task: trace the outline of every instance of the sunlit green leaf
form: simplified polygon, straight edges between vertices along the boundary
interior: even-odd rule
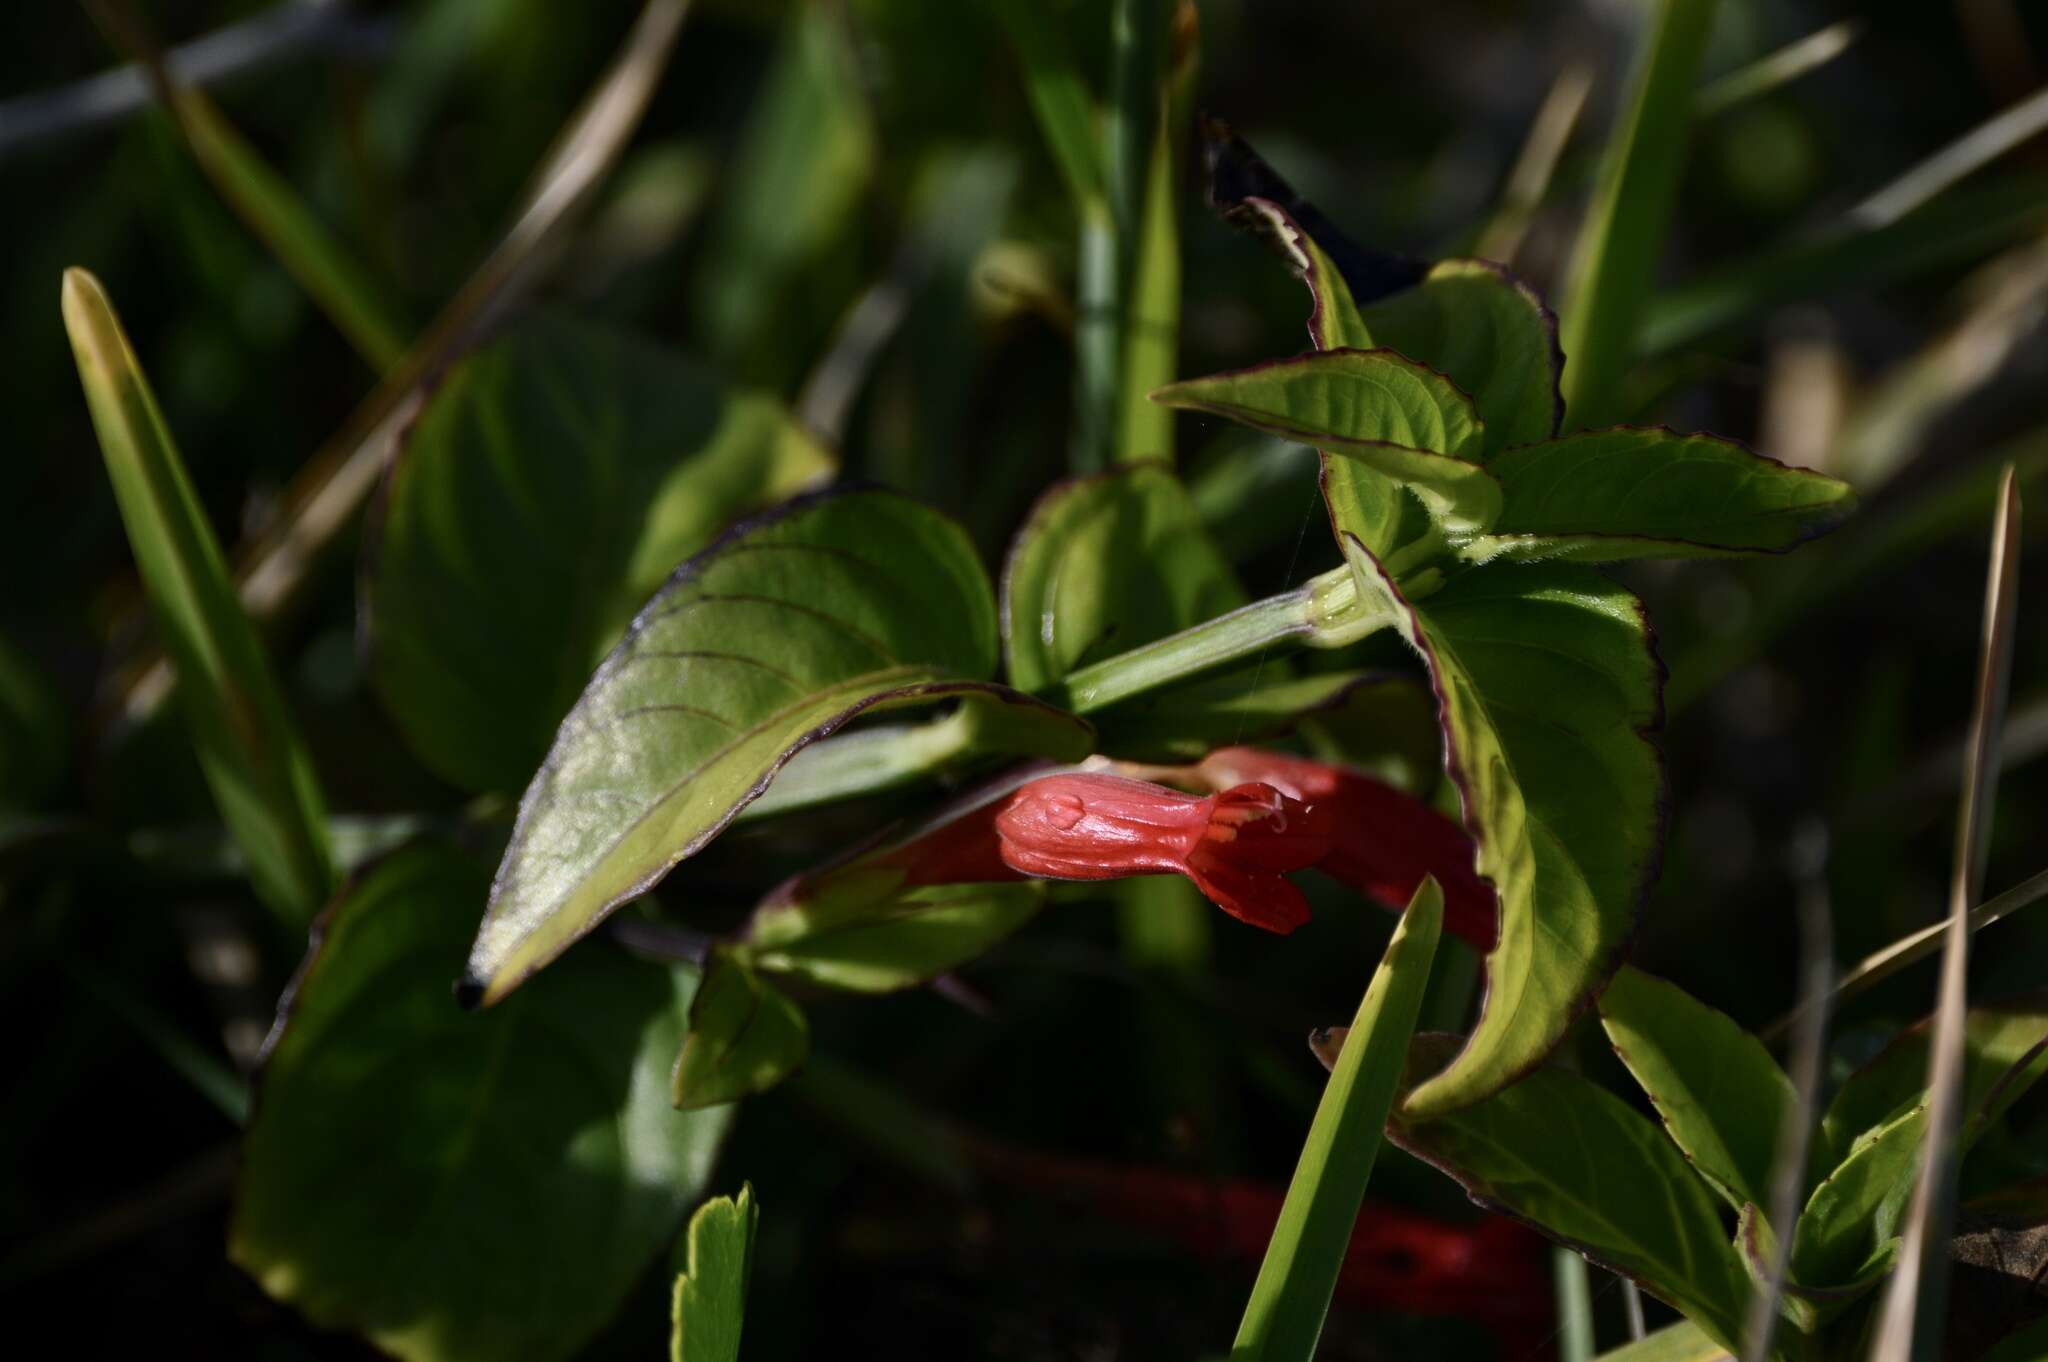
[[[1475,462],[1485,435],[1469,399],[1440,374],[1386,350],[1338,350],[1311,354],[1170,385],[1154,394],[1155,401],[1222,416],[1319,448],[1325,453],[1325,478],[1332,495],[1379,505],[1381,477],[1409,487],[1450,531],[1466,536],[1489,528],[1500,511],[1500,488]],[[1369,489],[1353,493],[1354,464],[1376,474]]]
[[[737,1198],[717,1197],[706,1202],[692,1215],[686,1234],[686,1267],[673,1284],[671,1362],[738,1362],[754,1239],[760,1213],[750,1183],[743,1185]]]
[[[674,1105],[685,1110],[719,1106],[773,1087],[801,1065],[809,1049],[809,1023],[797,1004],[759,975],[741,954],[719,949],[712,953],[690,1010],[688,1030],[675,1061],[670,1090]]]
[[[860,715],[976,694],[1043,708],[986,682],[996,669],[997,627],[993,593],[973,547],[956,523],[908,499],[877,490],[810,498],[746,526],[691,560],[648,603],[565,719],[547,761],[527,791],[471,958],[468,989],[478,1001],[493,1001],[713,837],[765,788],[792,753]],[[1032,731],[1058,737],[1056,756],[1077,760],[1086,729],[1055,726]]]
[[[1537,1065],[1616,967],[1654,856],[1664,773],[1647,736],[1659,723],[1662,671],[1651,651],[1641,602],[1591,569],[1566,565],[1503,567],[1466,573],[1412,606],[1353,540],[1346,543],[1363,590],[1381,595],[1401,608],[1401,629],[1429,667],[1442,703],[1446,770],[1460,790],[1466,826],[1477,843],[1477,865],[1501,896],[1501,932],[1487,963],[1488,987],[1479,1019],[1459,1059],[1408,1097],[1408,1113],[1417,1120],[1477,1100]]]
[[[205,776],[225,822],[246,854],[255,891],[283,915],[302,924],[324,903],[334,883],[324,803],[311,765],[253,627],[240,604],[217,540],[189,481],[165,421],[109,300],[96,278],[73,268],[65,273],[61,296],[64,320],[108,472],[164,647],[177,667],[181,700]]]
[[[1872,1262],[1894,1238],[1914,1183],[1926,1121],[1925,1101],[1915,1104],[1857,1138],[1845,1157],[1813,1191],[1795,1227],[1789,1266],[1795,1280],[1809,1287],[1841,1286],[1862,1279]]]
[[[1399,1108],[1387,1132],[1396,1143],[1455,1178],[1477,1200],[1528,1221],[1674,1306],[1726,1349],[1740,1336],[1749,1292],[1748,1276],[1727,1236],[1712,1196],[1658,1126],[1591,1082],[1562,1070],[1542,1069],[1472,1105],[1420,1121]],[[1455,1037],[1420,1036],[1411,1059],[1411,1083],[1442,1063],[1456,1046]]]
[[[1966,1151],[1997,1118],[2048,1072],[2048,1000],[2026,1000],[1971,1009],[1966,1016],[1960,1147]],[[1844,1082],[1831,1101],[1820,1125],[1821,1147],[1837,1160],[1844,1158],[1858,1137],[1923,1099],[1928,1086],[1928,1028],[1924,1022],[1902,1033],[1888,1047]]]
[[[499,1010],[473,1017],[452,1006],[447,981],[461,966],[471,914],[487,888],[486,867],[453,850],[426,845],[397,855],[344,894],[324,918],[315,946],[285,1002],[244,1147],[228,1251],[263,1287],[325,1329],[354,1329],[391,1354],[421,1362],[568,1357],[601,1326],[676,1229],[703,1185],[730,1113],[677,1114],[669,1107],[665,1072],[681,1039],[694,973],[637,961],[615,950],[589,950]]]
[[[1849,487],[1840,481],[1772,461],[1727,440],[1649,428],[1616,428],[1513,449],[1492,460],[1487,469],[1499,480],[1503,506],[1492,530],[1461,549],[1467,557],[1591,561],[1785,551],[1830,528],[1846,515],[1854,502]]]
[[[1694,1167],[1738,1212],[1747,1204],[1768,1204],[1772,1167],[1783,1122],[1796,1103],[1790,1081],[1758,1040],[1727,1017],[1674,985],[1624,965],[1604,989],[1599,1002],[1600,1018],[1617,1053],[1652,1101],[1669,1134]]]
[[[1561,416],[1558,376],[1561,364],[1555,319],[1535,291],[1501,267],[1485,260],[1453,259],[1435,264],[1419,284],[1364,307],[1359,315],[1373,345],[1386,347],[1438,371],[1469,395],[1485,427],[1476,457],[1485,462],[1503,449],[1553,437]]]
[[[1313,1355],[1336,1282],[1343,1267],[1397,1085],[1401,1079],[1442,924],[1442,893],[1434,879],[1425,878],[1405,911],[1359,1006],[1319,1103],[1239,1329],[1231,1357],[1262,1362],[1307,1362]]]
[[[636,610],[684,558],[704,547],[724,525],[830,475],[832,460],[768,397],[730,393],[682,358],[617,332],[543,316],[466,358],[442,380],[404,440],[371,528],[368,572],[373,676],[382,697],[417,752],[445,777],[471,790],[518,791],[542,762],[556,727]]]

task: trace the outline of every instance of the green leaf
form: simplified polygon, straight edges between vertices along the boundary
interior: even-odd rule
[[[754,1241],[759,1215],[751,1183],[744,1183],[737,1198],[717,1197],[706,1202],[692,1215],[687,1232],[686,1266],[673,1283],[671,1362],[738,1362]]]
[[[838,319],[844,297],[859,282],[845,268],[857,254],[857,232],[879,159],[875,121],[849,26],[834,5],[812,0],[787,6],[782,37],[722,182],[685,313],[696,322],[705,352],[752,381],[784,389]]]
[[[1104,191],[1104,177],[1097,137],[1095,101],[1060,30],[1058,11],[1030,0],[990,0],[990,5],[1016,51],[1025,79],[1027,96],[1070,195],[1077,205],[1099,197]]]
[[[710,839],[763,790],[792,753],[860,715],[976,694],[1036,707],[1038,703],[986,683],[997,662],[994,596],[973,547],[956,523],[908,499],[878,490],[811,497],[740,528],[685,564],[649,602],[565,719],[546,763],[527,790],[471,959],[467,995],[492,1003]],[[1056,725],[1030,731],[1057,736],[1069,761],[1082,728]]]
[[[1615,1051],[1650,1098],[1672,1139],[1699,1173],[1739,1212],[1747,1204],[1767,1204],[1780,1129],[1797,1102],[1790,1081],[1760,1042],[1726,1016],[1672,984],[1623,965],[1599,998],[1600,1017]]]
[[[1485,436],[1469,399],[1444,377],[1389,350],[1338,350],[1311,354],[1170,385],[1152,395],[1164,404],[1222,416],[1323,450],[1327,495],[1376,510],[1383,505],[1382,478],[1409,487],[1449,532],[1463,537],[1489,529],[1501,508],[1500,488],[1474,461]],[[1374,473],[1369,486],[1353,490],[1358,467]],[[1368,516],[1356,512],[1352,521],[1363,524]]]
[[[664,1073],[681,1038],[694,972],[641,962],[614,950],[586,952],[498,1011],[471,1017],[450,1005],[447,982],[467,946],[469,909],[486,891],[485,868],[453,850],[425,844],[394,856],[344,894],[329,911],[280,1015],[244,1147],[228,1252],[271,1294],[294,1305],[319,1327],[358,1330],[384,1351],[420,1362],[567,1357],[600,1328],[677,1227],[706,1180],[730,1113],[680,1116],[668,1107]]]
[[[1132,246],[1133,261],[1128,280],[1129,300],[1117,418],[1116,458],[1119,463],[1157,460],[1172,464],[1174,456],[1174,415],[1147,400],[1151,391],[1172,380],[1177,371],[1182,280],[1178,211],[1174,170],[1176,158],[1171,115],[1164,101],[1150,145],[1141,211]]]
[[[1044,901],[1044,882],[902,887],[902,870],[858,863],[799,881],[787,894],[778,893],[754,912],[742,947],[749,962],[763,970],[793,974],[826,986],[866,992],[884,992],[918,985],[981,955],[1033,917]]]
[[[1562,363],[1556,320],[1534,290],[1496,263],[1453,258],[1436,264],[1418,285],[1366,306],[1359,316],[1374,345],[1387,347],[1444,375],[1471,398],[1485,427],[1476,457],[1485,462],[1504,449],[1554,437],[1563,412],[1558,382]]]
[[[1563,350],[1569,361],[1561,378],[1570,428],[1607,422],[1633,355],[1638,327],[1652,290],[1682,172],[1700,68],[1712,26],[1716,0],[1657,0],[1654,17],[1643,24],[1645,46],[1637,59],[1627,103],[1603,156],[1598,186],[1575,247],[1563,320]]]
[[[809,1024],[799,1005],[758,975],[748,960],[738,952],[718,948],[707,961],[704,977],[690,1008],[688,1030],[674,1064],[670,1095],[675,1106],[687,1110],[720,1106],[772,1088],[801,1066],[809,1050]]]
[[[1708,1336],[1689,1320],[1681,1320],[1620,1348],[1599,1355],[1594,1362],[1720,1362],[1728,1356],[1728,1350]]]
[[[233,210],[328,317],[372,369],[382,374],[396,368],[408,351],[408,330],[383,290],[361,264],[346,253],[289,184],[271,168],[200,89],[178,88],[169,105],[198,164]]]
[[[1795,1227],[1790,1262],[1792,1277],[1805,1287],[1840,1287],[1860,1280],[1870,1263],[1894,1237],[1914,1182],[1925,1127],[1926,1107],[1923,1100],[1857,1138],[1844,1159],[1813,1191]]]
[[[1892,1237],[1859,1269],[1854,1279],[1837,1285],[1813,1287],[1788,1279],[1780,1283],[1777,1299],[1779,1314],[1803,1335],[1813,1335],[1882,1282],[1894,1264],[1902,1240]],[[1758,1291],[1769,1290],[1779,1243],[1762,1210],[1752,1203],[1741,1208],[1734,1243]]]
[[[1013,543],[1003,574],[1003,633],[1010,683],[1029,692],[1045,689],[1086,663],[1142,645],[1245,603],[1231,566],[1207,536],[1180,481],[1162,465],[1142,464],[1059,483],[1042,497]]]
[[[556,317],[539,317],[461,361],[440,384],[404,439],[369,533],[368,595],[373,679],[400,728],[426,763],[457,785],[476,791],[517,791],[545,757],[553,733],[599,660],[618,640],[634,611],[681,562],[733,520],[830,476],[833,461],[765,395],[731,393],[683,358],[621,333]]]
[[[1345,541],[1361,590],[1394,603],[1403,634],[1424,658],[1440,700],[1447,772],[1460,791],[1465,824],[1477,844],[1477,869],[1495,885],[1501,904],[1501,933],[1487,960],[1488,987],[1478,1021],[1459,1059],[1408,1097],[1408,1115],[1418,1120],[1479,1099],[1537,1065],[1617,966],[1655,855],[1664,782],[1661,764],[1647,736],[1659,726],[1662,670],[1651,649],[1641,602],[1591,569],[1565,565],[1501,567],[1463,574],[1419,604],[1410,604],[1354,539]]]
[[[180,695],[203,772],[226,824],[247,857],[256,894],[294,924],[307,922],[335,887],[324,804],[312,766],[253,627],[240,604],[217,540],[196,497],[164,419],[109,300],[93,275],[72,268],[63,275],[62,309],[85,395],[130,543],[166,651],[178,669]]]
[[[1615,1271],[1627,1275],[1680,1311],[1726,1349],[1739,1338],[1750,1293],[1747,1274],[1723,1229],[1715,1201],[1659,1128],[1608,1092],[1575,1074],[1543,1068],[1478,1102],[1431,1119],[1416,1119],[1407,1103],[1398,1109],[1387,1131],[1396,1144],[1448,1173],[1479,1203],[1513,1214]],[[1411,1081],[1442,1063],[1456,1043],[1455,1037],[1419,1036],[1411,1060]]]
[[[1434,878],[1425,878],[1405,911],[1360,1004],[1319,1103],[1232,1350],[1232,1358],[1307,1362],[1313,1355],[1336,1282],[1344,1263],[1396,1088],[1401,1077],[1441,929],[1442,893]]]
[[[2011,242],[2036,236],[2048,222],[2048,181],[2035,174],[1954,186],[1920,209],[1876,228],[1859,221],[1841,221],[1819,233],[1799,229],[1753,255],[1695,274],[1653,299],[1642,319],[1638,345],[1643,356],[1652,358],[1691,347],[1709,335],[1770,316],[1785,304],[1827,295],[1845,287],[1868,289],[1978,258]]]
[[[1660,428],[1614,428],[1505,451],[1487,467],[1499,482],[1504,507],[1491,530],[1460,550],[1470,559],[1565,559],[1594,562],[1630,558],[1668,558],[1785,551],[1833,527],[1850,512],[1854,499],[1847,483],[1768,459],[1732,442],[1705,435],[1682,435]]]
[[[1966,1151],[2005,1110],[2048,1072],[2048,998],[2036,998],[1971,1009],[1966,1016],[1960,1148]],[[1845,1158],[1856,1139],[1924,1098],[1928,1083],[1928,1022],[1908,1029],[1842,1084],[1821,1120],[1821,1147],[1836,1159]]]

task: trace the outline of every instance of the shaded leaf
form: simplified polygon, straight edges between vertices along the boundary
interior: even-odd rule
[[[1965,1022],[1960,1148],[1967,1151],[1994,1120],[2048,1072],[2048,997],[1970,1009]],[[1928,1077],[1928,1024],[1924,1022],[1907,1030],[1842,1084],[1829,1104],[1820,1126],[1823,1145],[1837,1159],[1844,1158],[1858,1137],[1925,1097]]]
[[[676,566],[732,521],[831,475],[832,459],[764,395],[731,393],[682,357],[621,333],[556,317],[539,317],[460,361],[436,389],[405,438],[372,523],[366,572],[373,680],[410,744],[439,774],[472,791],[519,790],[542,761],[556,726],[636,610]]]
[[[1767,1201],[1780,1129],[1797,1102],[1789,1079],[1760,1043],[1725,1015],[1672,984],[1624,965],[1609,983],[1598,1001],[1601,1020],[1616,1052],[1650,1098],[1671,1137],[1699,1173],[1737,1210]]]
[[[1611,1094],[1575,1074],[1543,1068],[1472,1105],[1420,1121],[1398,1108],[1388,1131],[1395,1143],[1452,1176],[1479,1203],[1515,1215],[1613,1270],[1625,1274],[1682,1312],[1725,1349],[1740,1336],[1749,1290],[1747,1274],[1725,1234],[1714,1200],[1659,1128]],[[1455,1037],[1419,1036],[1411,1058],[1411,1084],[1443,1062],[1456,1046]]]
[[[809,1050],[809,1024],[799,1005],[758,975],[749,962],[735,951],[713,950],[690,1010],[688,1030],[674,1063],[670,1093],[674,1106],[686,1110],[720,1106],[774,1087],[802,1064]]]
[[[1275,1226],[1232,1351],[1233,1359],[1311,1359],[1348,1250],[1397,1085],[1401,1078],[1442,926],[1443,894],[1434,880],[1425,878],[1404,913],[1371,980],[1332,1069]]]
[[[229,1254],[265,1288],[322,1327],[358,1330],[387,1353],[424,1360],[568,1357],[601,1326],[675,1229],[704,1184],[730,1114],[678,1115],[668,1107],[665,1079],[694,985],[693,971],[648,964],[615,951],[588,951],[503,1008],[478,1018],[451,1006],[447,984],[466,947],[470,910],[486,890],[484,867],[455,852],[426,844],[396,855],[343,894],[322,919],[313,950],[286,998],[261,1077],[229,1234]]]
[[[106,294],[93,276],[75,267],[64,273],[61,310],[123,522],[165,649],[177,667],[180,696],[203,772],[224,820],[246,857],[257,895],[295,924],[309,920],[336,882],[327,838],[325,805],[312,766],[257,635],[236,594],[217,540],[205,516],[153,394]]]
[[[2043,1318],[2021,1328],[2000,1341],[1991,1351],[1980,1358],[1978,1362],[2038,1362],[2048,1355],[2048,1318]]]
[[[1196,760],[1222,746],[1268,740],[1291,732],[1303,718],[1323,715],[1347,705],[1361,690],[1384,690],[1408,685],[1405,679],[1371,672],[1335,672],[1293,676],[1281,662],[1271,661],[1266,666],[1166,689],[1125,702],[1098,716],[1104,731],[1102,747],[1125,759],[1164,762]]]
[[[868,992],[890,991],[920,984],[976,958],[1027,922],[1044,902],[1044,882],[904,886],[902,869],[856,864],[797,882],[788,895],[777,894],[755,911],[743,946],[748,959],[763,970],[795,974],[822,985]]]
[[[1846,483],[1765,458],[1737,444],[1706,435],[1682,435],[1660,428],[1615,428],[1506,451],[1488,466],[1499,481],[1503,504],[1492,531],[1461,549],[1467,557],[1599,561],[1784,551],[1835,526],[1850,511],[1854,499]]]
[[[1354,540],[1345,541],[1362,588],[1396,604],[1403,634],[1422,656],[1437,691],[1446,743],[1445,769],[1459,789],[1465,825],[1477,844],[1477,867],[1499,893],[1502,929],[1487,962],[1488,986],[1479,1019],[1459,1059],[1408,1096],[1408,1114],[1417,1120],[1480,1099],[1538,1064],[1615,969],[1655,855],[1664,785],[1661,764],[1647,737],[1661,722],[1661,676],[1639,600],[1590,569],[1564,565],[1504,567],[1464,574],[1418,604],[1409,603]]]
[[[472,956],[467,990],[474,999],[491,1003],[708,841],[765,788],[789,755],[859,715],[979,693],[1038,708],[1037,703],[984,682],[996,670],[997,634],[993,594],[972,546],[956,523],[906,498],[879,491],[850,491],[810,498],[739,528],[685,564],[645,607],[579,698],[524,799]],[[1069,760],[1078,729],[1058,724],[1036,732],[1057,735]]]
[[[1900,1241],[1894,1237],[1863,1265],[1855,1279],[1831,1286],[1811,1287],[1789,1279],[1778,1284],[1778,1314],[1804,1335],[1814,1334],[1877,1286],[1894,1266]],[[1778,1240],[1761,1209],[1752,1203],[1741,1207],[1734,1243],[1758,1291],[1770,1290]]]
[[[1011,683],[1027,691],[1043,690],[1087,662],[1130,649],[1244,604],[1245,597],[1229,564],[1207,536],[1180,481],[1162,465],[1139,465],[1060,483],[1042,496],[1012,545],[1003,573],[1003,633]]]
[[[750,1182],[743,1185],[737,1198],[717,1197],[706,1202],[692,1215],[686,1234],[686,1265],[673,1286],[671,1362],[738,1362],[754,1241],[759,1215]]]

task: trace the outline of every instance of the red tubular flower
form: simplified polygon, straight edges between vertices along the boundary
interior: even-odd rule
[[[993,819],[1002,861],[1014,870],[1033,876],[1072,880],[1109,879],[1141,874],[1178,873],[1186,876],[1214,903],[1242,921],[1279,933],[1290,932],[1310,918],[1306,900],[1283,874],[1315,864],[1329,852],[1331,842],[1322,820],[1307,804],[1263,782],[1240,783],[1203,799],[1137,780],[1101,774],[1066,774],[1033,780],[1010,796]]]
[[[1498,935],[1498,916],[1494,891],[1474,870],[1474,845],[1461,826],[1407,794],[1359,772],[1295,756],[1239,746],[1214,752],[1196,768],[1207,782],[1217,788],[1259,781],[1313,807],[1319,824],[1328,832],[1331,850],[1316,866],[1342,883],[1398,911],[1406,906],[1425,875],[1434,875],[1444,891],[1445,928],[1483,952],[1491,949]]]

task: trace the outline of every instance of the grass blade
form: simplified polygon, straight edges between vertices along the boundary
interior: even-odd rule
[[[1632,358],[1641,312],[1649,295],[1676,196],[1695,99],[1695,85],[1715,9],[1714,0],[1660,0],[1623,119],[1607,149],[1590,213],[1577,243],[1563,315],[1561,342],[1567,360],[1562,379],[1568,430],[1604,423],[1611,412],[1625,371]]]
[[[1367,990],[1339,1054],[1315,1116],[1231,1352],[1235,1361],[1303,1362],[1312,1357],[1346,1251],[1406,1057],[1441,928],[1442,894],[1434,879],[1425,879],[1408,907]]]
[[[2015,104],[1919,164],[1850,210],[1847,219],[1861,226],[1874,228],[1889,225],[1925,204],[1972,173],[2048,128],[2048,90],[2042,90]]]
[[[1750,100],[1771,93],[1835,59],[1860,40],[1865,28],[1864,22],[1852,18],[1829,25],[1722,76],[1700,90],[1695,103],[1695,117],[1702,119],[1713,117]]]
[[[1554,1245],[1552,1249],[1553,1269],[1558,1321],[1558,1355],[1561,1362],[1590,1362],[1594,1355],[1595,1344],[1594,1323],[1589,1264],[1577,1251],[1563,1245]]]
[[[992,7],[1022,65],[1027,95],[1056,165],[1077,205],[1103,193],[1104,173],[1097,142],[1095,101],[1079,71],[1078,66],[1056,29],[1056,10],[1032,0],[992,0]]]
[[[1979,673],[1959,822],[1938,1004],[1931,1032],[1927,1129],[1919,1179],[1904,1228],[1899,1269],[1893,1276],[1881,1309],[1872,1362],[1898,1362],[1935,1357],[1939,1347],[1949,1264],[1948,1238],[1955,1212],[1967,983],[1969,905],[1981,889],[1997,775],[1996,751],[2008,692],[2016,619],[2020,521],[2016,471],[2009,467],[2003,479],[1993,532]]]
[[[1822,829],[1807,828],[1795,843],[1796,873],[1801,881],[1798,908],[1802,1020],[1793,1039],[1788,1069],[1795,1098],[1779,1129],[1769,1192],[1768,1225],[1782,1228],[1771,1251],[1767,1281],[1752,1299],[1743,1337],[1742,1362],[1764,1362],[1769,1357],[1788,1276],[1793,1226],[1801,1203],[1826,1061],[1827,999],[1831,991],[1833,964],[1832,927],[1826,877],[1827,840]]]
[[[336,883],[326,834],[324,805],[312,768],[252,624],[235,596],[220,548],[188,479],[159,408],[105,292],[93,275],[75,267],[64,274],[61,306],[85,393],[129,539],[167,651],[177,665],[198,757],[224,820],[247,856],[258,895],[295,926],[310,921]]]
[[[1575,65],[1559,73],[1535,114],[1492,217],[1475,242],[1474,256],[1512,265],[1525,236],[1554,179],[1558,164],[1592,89],[1593,77],[1588,67]]]
[[[286,180],[264,161],[201,89],[179,84],[166,62],[163,50],[148,34],[127,0],[91,0],[89,7],[114,42],[145,68],[198,164],[227,203],[374,370],[383,373],[395,367],[406,354],[408,330],[370,272],[337,243]]]
[[[258,620],[273,618],[298,596],[313,566],[350,525],[378,482],[393,440],[415,413],[422,383],[483,327],[531,291],[631,138],[662,76],[689,8],[689,0],[648,0],[612,65],[592,90],[546,158],[509,229],[405,357],[358,406],[343,427],[293,479],[276,525],[239,552],[236,577],[243,606]],[[142,657],[134,664],[122,693],[118,722],[139,723],[150,715],[170,691],[170,673],[160,658]]]

